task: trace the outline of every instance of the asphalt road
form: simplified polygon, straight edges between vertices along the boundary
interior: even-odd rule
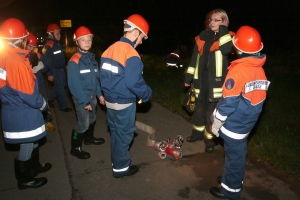
[[[116,179],[112,176],[110,156],[110,136],[106,124],[105,111],[98,107],[95,137],[102,137],[106,140],[105,144],[99,146],[89,145],[82,148],[91,154],[91,158],[87,160],[80,160],[70,155],[70,141],[72,128],[76,125],[76,115],[74,111],[67,113],[59,111],[56,100],[55,107],[51,109],[56,130],[48,133],[46,138],[40,142],[40,162],[49,162],[53,165],[52,169],[44,174],[38,175],[47,177],[48,183],[43,187],[35,189],[18,190],[13,167],[13,159],[18,153],[18,146],[5,145],[1,136],[0,141],[0,160],[1,164],[0,177],[0,199],[57,199],[62,200],[79,199],[128,200],[178,200],[186,199],[190,200],[203,199],[211,200],[216,199],[209,192],[209,187],[218,185],[216,178],[223,173],[224,157],[223,148],[219,145],[212,154],[204,153],[204,141],[199,141],[192,143],[184,142],[182,146],[183,157],[177,160],[168,155],[166,159],[161,159],[155,149],[147,145],[148,133],[140,130],[136,130],[136,136],[130,150],[132,163],[139,166],[140,171],[135,176]],[[266,168],[259,162],[247,158],[246,170],[241,199],[248,200],[262,199],[283,200],[293,200],[300,199],[299,187],[299,181],[292,181]],[[139,107],[137,115],[137,121],[152,126],[155,130],[155,141],[161,141],[169,138],[174,139],[178,135],[182,135],[186,139],[191,133],[192,125],[181,117],[169,111],[156,103],[152,102]]]

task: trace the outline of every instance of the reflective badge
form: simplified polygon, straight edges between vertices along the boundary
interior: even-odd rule
[[[225,85],[226,89],[231,90],[234,86],[234,80],[231,78],[230,78],[226,80]]]

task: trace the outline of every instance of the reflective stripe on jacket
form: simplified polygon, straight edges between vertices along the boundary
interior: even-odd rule
[[[0,99],[2,103],[2,110],[1,114],[2,124],[5,142],[10,143],[24,143],[37,141],[46,135],[43,117],[41,111],[45,110],[47,105],[45,100],[39,92],[36,78],[33,72],[28,59],[26,58],[28,51],[13,47],[14,46],[7,45],[1,49],[0,56]]]
[[[193,82],[195,87],[199,92],[195,95],[198,96],[201,91],[202,87],[208,87],[209,95],[209,101],[218,101],[222,94],[222,85],[224,81],[227,71],[228,63],[227,56],[233,52],[232,40],[231,38],[235,33],[228,31],[227,26],[220,26],[220,30],[218,34],[210,30],[204,30],[197,36],[195,38],[196,43],[194,49],[190,63],[186,73],[185,79],[185,83],[189,83]],[[204,78],[204,71],[206,71],[206,76],[207,82],[203,86],[200,80]],[[210,45],[209,47],[205,45]]]
[[[216,118],[226,123],[221,127],[220,131],[221,138],[225,137],[228,140],[239,140],[246,139],[248,135],[254,126],[261,112],[266,96],[266,92],[270,83],[266,77],[262,67],[266,59],[266,55],[254,56],[238,59],[232,62],[232,64],[228,67],[229,71],[223,86],[223,95],[216,108]]]

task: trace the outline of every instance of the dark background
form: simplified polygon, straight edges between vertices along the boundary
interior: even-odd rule
[[[83,25],[89,27],[98,40],[102,40],[101,43],[104,49],[117,40],[122,36],[122,32],[123,20],[132,14],[136,13],[140,14],[146,18],[150,25],[149,39],[138,49],[144,53],[159,54],[166,54],[175,49],[177,45],[183,44],[189,47],[193,46],[193,39],[200,31],[204,29],[204,22],[206,14],[213,9],[218,8],[224,9],[228,14],[230,20],[229,29],[235,32],[241,25],[249,25],[255,27],[261,34],[263,42],[265,47],[263,51],[270,54],[280,52],[287,53],[291,53],[299,49],[300,0],[283,1],[273,0],[255,0],[241,1],[229,0],[217,1],[185,0],[125,0],[121,1],[117,0],[15,0],[0,0],[0,22],[10,17],[14,17],[18,18],[25,23],[27,29],[37,35],[46,35],[46,29],[49,23],[55,23],[59,24],[59,20],[72,20],[72,28],[66,28],[62,31],[67,35],[72,35],[77,27]]]

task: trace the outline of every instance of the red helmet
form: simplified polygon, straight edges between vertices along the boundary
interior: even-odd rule
[[[75,41],[84,36],[90,36],[92,37],[93,35],[90,30],[86,27],[85,26],[81,26],[75,31],[74,36],[74,41]]]
[[[147,39],[148,38],[149,26],[148,22],[140,15],[138,14],[134,14],[130,16],[125,20],[124,19],[124,24],[127,24],[131,26],[131,28],[124,28],[124,31],[130,31],[134,29],[135,28],[139,29],[140,31],[146,35],[145,39]]]
[[[51,24],[49,25],[48,25],[47,29],[47,33],[49,33],[60,30],[62,29],[56,24]]]
[[[20,39],[28,36],[29,32],[26,29],[24,24],[19,19],[15,18],[9,18],[2,23],[0,27],[0,37],[4,39]]]
[[[27,38],[28,44],[28,45],[33,47],[37,47],[37,40],[36,36],[31,33],[30,32]]]
[[[242,52],[251,54],[256,53],[262,50],[263,48],[263,44],[261,41],[261,37],[258,31],[255,29],[249,26],[241,26],[236,33],[233,38],[233,44],[238,50]]]

